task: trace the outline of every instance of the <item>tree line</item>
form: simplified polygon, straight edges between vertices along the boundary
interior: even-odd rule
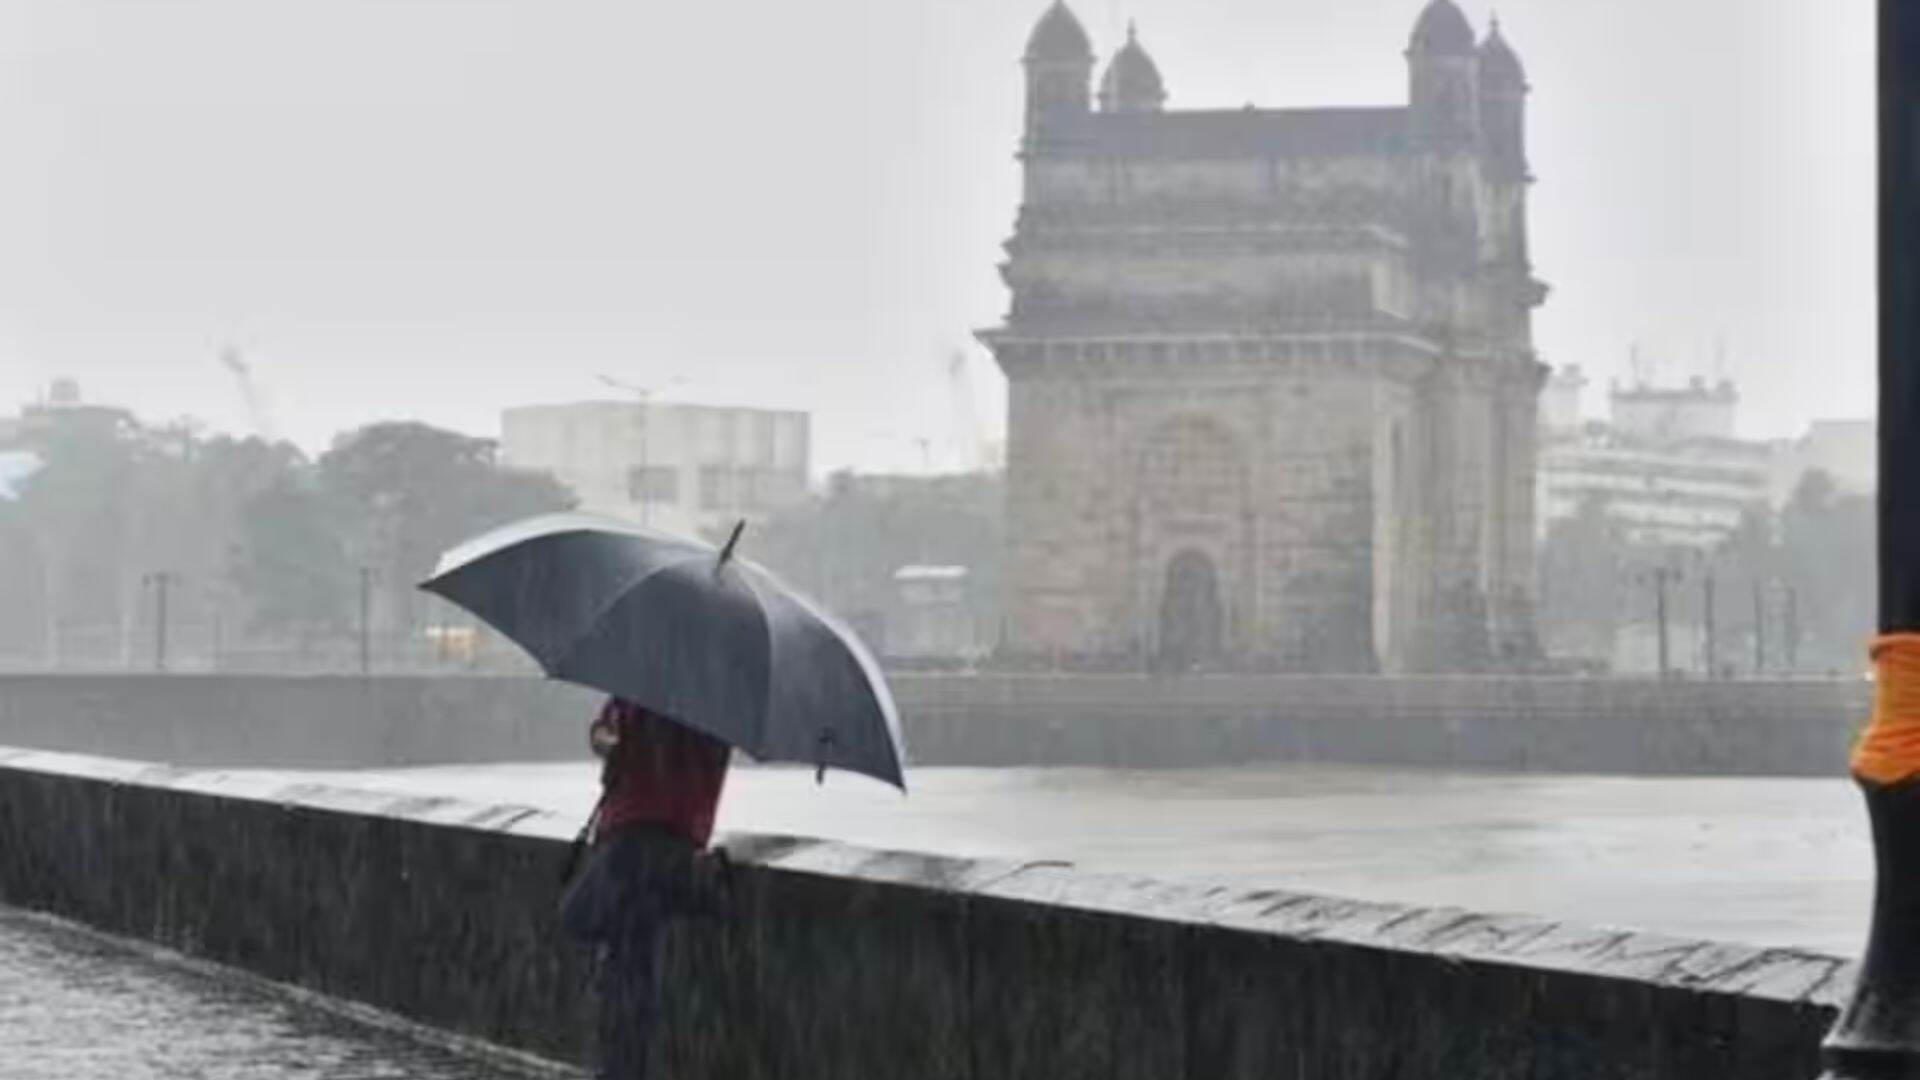
[[[1550,527],[1540,557],[1540,625],[1549,656],[1584,659],[1591,667],[1613,667],[1636,657],[1640,669],[1658,668],[1661,622],[1665,622],[1668,669],[1675,674],[1854,674],[1865,669],[1865,644],[1875,625],[1876,581],[1875,506],[1873,496],[1844,493],[1826,472],[1808,472],[1781,509],[1749,508],[1732,534],[1709,548],[1676,547],[1640,541],[1597,500]]]
[[[493,442],[410,422],[376,423],[344,434],[315,458],[290,444],[253,438],[203,437],[188,424],[148,426],[127,418],[115,425],[50,425],[27,445],[42,463],[0,506],[0,665],[107,667],[161,663],[169,629],[178,655],[206,664],[251,653],[284,661],[308,654],[350,655],[360,633],[376,634],[383,650],[406,650],[451,610],[415,590],[442,550],[479,532],[523,515],[573,507],[572,494],[549,476],[503,468]]]

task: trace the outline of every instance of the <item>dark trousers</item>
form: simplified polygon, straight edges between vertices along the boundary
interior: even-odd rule
[[[698,882],[693,843],[668,832],[645,826],[628,826],[613,831],[596,842],[586,865],[562,898],[560,918],[566,932],[594,948],[593,988],[598,1010],[594,1071],[599,1080],[644,1080],[648,1076],[660,1011],[662,943],[670,919],[716,911],[715,897]]]

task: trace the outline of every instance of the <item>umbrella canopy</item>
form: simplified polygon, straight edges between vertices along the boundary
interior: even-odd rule
[[[798,762],[862,773],[904,789],[902,741],[895,704],[875,661],[849,630],[762,568],[705,544],[607,518],[573,513],[540,516],[505,526],[449,551],[423,588],[466,609],[524,648],[549,676],[625,698],[728,742],[760,760]]]

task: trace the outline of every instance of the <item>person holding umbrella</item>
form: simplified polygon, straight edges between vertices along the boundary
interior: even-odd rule
[[[646,1076],[659,1015],[661,951],[668,922],[676,918],[717,914],[723,904],[727,865],[724,849],[706,851],[732,750],[726,744],[618,697],[610,699],[589,727],[589,746],[602,760],[601,797],[583,835],[593,852],[585,872],[568,886],[561,905],[561,924],[571,935],[593,947],[598,1018],[595,1041],[596,1075],[601,1080],[637,1080]]]
[[[745,523],[719,548],[595,515],[568,513],[539,516],[502,527],[448,551],[423,589],[462,607],[522,647],[549,677],[596,689],[719,740],[763,762],[790,762],[860,773],[905,791],[905,756],[897,707],[876,661],[846,626],[758,565],[734,557]]]
[[[704,856],[732,748],[763,762],[788,762],[857,772],[905,790],[905,755],[896,705],[877,664],[851,630],[763,568],[735,557],[744,521],[721,548],[607,518],[572,513],[526,518],[447,551],[423,588],[469,611],[525,649],[548,677],[599,690],[613,697],[590,730],[590,742],[604,759],[602,799],[585,833],[593,839],[590,864],[562,901],[562,926],[597,945],[601,1004],[600,1075],[608,1080],[644,1077],[658,1011],[659,947],[665,924],[674,916],[714,910],[715,883],[726,875],[724,856]]]

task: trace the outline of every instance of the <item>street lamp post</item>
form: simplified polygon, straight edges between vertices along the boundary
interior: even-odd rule
[[[1909,470],[1920,458],[1920,123],[1920,0],[1879,0],[1879,513],[1879,632],[1872,646],[1876,682],[1873,719],[1855,749],[1851,768],[1862,790],[1872,828],[1877,876],[1871,931],[1854,995],[1823,1047],[1828,1080],[1920,1076],[1920,559],[1920,481]]]
[[[1665,566],[1655,570],[1657,635],[1659,675],[1663,678],[1669,677],[1671,673],[1667,593],[1670,572]]]
[[[1669,616],[1669,587],[1677,582],[1680,576],[1679,571],[1662,563],[1648,573],[1648,579],[1653,587],[1658,673],[1662,679],[1670,678],[1673,673],[1671,658]]]
[[[1710,680],[1718,677],[1717,655],[1718,649],[1716,619],[1716,579],[1713,571],[1710,567],[1704,574],[1702,585],[1703,591],[1703,646],[1705,657],[1703,665],[1705,677]]]
[[[155,627],[155,671],[165,672],[167,668],[167,655],[169,620],[169,594],[171,587],[177,580],[177,576],[165,570],[144,575],[144,583],[152,586],[156,593]]]
[[[363,566],[358,569],[358,665],[361,676],[369,676],[371,671],[371,618],[373,569]]]
[[[606,386],[635,395],[638,407],[635,415],[637,423],[638,477],[637,492],[640,508],[640,518],[642,526],[650,524],[650,507],[651,503],[649,443],[650,439],[650,407],[655,391],[604,374],[597,377]],[[674,377],[667,385],[678,385],[685,382],[684,377]]]
[[[1796,587],[1789,585],[1785,587],[1785,612],[1784,616],[1783,641],[1787,669],[1790,674],[1797,669],[1800,634],[1798,592]]]

